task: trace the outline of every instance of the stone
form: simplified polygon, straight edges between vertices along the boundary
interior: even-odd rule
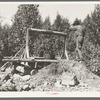
[[[30,90],[30,88],[28,84],[27,84],[23,86],[23,90],[27,90],[26,91]]]
[[[45,88],[48,84],[48,82],[45,82],[44,84]]]
[[[32,89],[34,89],[36,87],[34,83],[31,83],[29,87]]]
[[[30,79],[30,75],[24,75],[26,76],[21,76],[22,81],[28,81]]]
[[[65,72],[64,72],[61,77],[62,83],[62,85],[67,86],[67,85],[72,86],[77,85],[78,81],[76,77],[73,73]]]
[[[15,85],[11,83],[11,79],[9,79],[6,83],[2,84],[2,90],[5,91],[16,91],[15,86]]]
[[[14,74],[13,76],[13,80],[15,80],[20,78],[22,77],[18,74]]]
[[[22,73],[26,72],[25,71],[23,66],[18,66],[17,65],[16,70]]]
[[[55,87],[62,87],[61,80],[57,80],[55,84]]]
[[[32,92],[33,90],[34,92],[34,89],[30,89],[32,90],[28,90]]]
[[[24,88],[20,85],[19,85],[15,87],[17,91],[22,91],[22,88]]]

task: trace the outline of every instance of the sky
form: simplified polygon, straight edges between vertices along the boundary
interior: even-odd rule
[[[45,3],[41,2],[43,3],[39,3],[39,9],[41,16],[42,14],[42,18],[44,21],[46,17],[49,16],[50,16],[51,22],[52,24],[55,19],[57,14],[58,13],[64,17],[64,18],[68,18],[70,23],[72,23],[75,19],[76,17],[82,20],[84,20],[85,17],[92,12],[93,12],[95,4],[93,3],[65,3],[67,2],[59,3]],[[21,5],[18,3],[0,3],[0,14],[3,18],[2,17],[3,21],[2,23],[3,25],[7,23],[7,24],[11,25],[12,23],[12,21],[11,20],[18,9],[18,5]]]

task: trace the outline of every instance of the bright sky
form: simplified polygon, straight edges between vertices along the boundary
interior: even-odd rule
[[[47,16],[51,16],[50,17],[52,23],[56,17],[57,13],[58,12],[60,12],[58,13],[64,17],[64,18],[68,18],[71,23],[75,20],[76,17],[82,20],[87,16],[87,14],[91,13],[92,12],[94,8],[94,4],[92,3],[69,3],[66,2],[62,3],[40,3],[39,6],[40,4],[39,9],[41,16],[42,14],[43,21]],[[3,24],[7,23],[7,24],[11,25],[12,21],[11,23],[11,19],[16,12],[18,8],[17,8],[19,4],[18,3],[10,4],[12,3],[1,4],[0,2],[0,15],[4,17],[3,22]]]

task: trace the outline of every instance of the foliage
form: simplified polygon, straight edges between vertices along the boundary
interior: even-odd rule
[[[42,52],[44,52],[44,54],[50,54],[51,56],[54,55],[62,55],[63,50],[64,46],[64,37],[62,36],[55,35],[51,34],[53,35],[47,34],[39,34],[41,35],[36,36],[38,35],[34,35],[35,39],[32,39],[33,38],[32,34],[31,37],[32,41],[36,42],[35,43],[33,47],[32,46],[31,44],[31,48],[34,48],[34,52],[36,51],[35,55],[40,54]],[[51,25],[50,18],[48,17],[44,20],[42,28],[48,30],[58,31],[63,32],[67,32],[69,27],[69,23],[68,19],[61,17],[61,16],[59,13],[56,17],[55,21],[54,21],[53,25]],[[59,19],[60,16],[60,21]]]
[[[39,5],[37,4],[38,5],[34,4],[23,4],[18,6],[18,10],[14,16],[13,20],[12,31],[13,38],[15,43],[12,43],[15,45],[14,48],[17,47],[16,53],[20,47],[24,44],[25,44],[26,33],[28,28],[41,28],[42,26],[42,21],[40,13],[39,15],[39,11],[38,9]],[[38,43],[36,43],[34,44],[34,41],[32,46],[34,45]],[[32,38],[35,39],[34,35]],[[32,52],[32,51],[33,50],[29,51]],[[31,33],[30,36],[31,38]],[[18,46],[19,44],[19,48]],[[31,40],[30,41],[31,43]]]
[[[70,24],[68,19],[67,18],[63,18],[58,12],[56,18],[52,25],[49,16],[44,19],[46,20],[43,21],[38,9],[39,5],[33,4],[24,4],[18,6],[18,9],[13,19],[13,24],[11,27],[8,25],[1,26],[1,20],[0,23],[0,56],[13,56],[20,48],[24,43],[25,45],[25,39],[27,28],[37,28],[50,30],[54,31],[65,32],[67,35],[67,44],[66,48],[69,52],[71,55],[75,50],[76,45],[75,40],[76,40],[74,32],[69,30]],[[86,34],[84,38],[84,42],[82,50],[84,59],[87,64],[88,68],[93,72],[98,75],[100,75],[100,34],[100,5],[98,4],[99,5],[95,5],[95,9],[94,10],[90,15],[88,14],[86,18],[85,18],[83,22],[79,19],[77,18],[74,20],[79,20],[82,25],[84,28]],[[62,56],[62,54],[64,46],[64,38],[65,37],[61,36],[46,34],[48,35],[44,34],[37,35],[37,33],[31,33],[29,38],[30,53],[31,56],[35,55],[39,55],[41,52],[48,53],[53,55],[57,54],[61,56]],[[73,55],[75,55],[74,53]]]
[[[86,19],[84,20],[83,25],[84,25],[86,30],[84,31],[86,31],[85,40],[83,48],[83,55],[86,62],[88,66],[91,71],[98,75],[100,75],[100,65],[99,63],[100,59],[99,54],[100,56],[100,5],[95,5],[95,9],[94,10],[91,14],[92,15],[87,15]]]
[[[67,18],[64,18],[58,13],[55,20],[54,21],[53,25],[52,26],[52,30],[61,32],[65,32],[67,34],[70,26],[69,21]],[[53,51],[55,53],[60,54],[58,55],[63,56],[62,53],[63,55],[64,43],[64,36],[51,36],[54,41],[55,39],[55,42],[51,42],[53,41],[49,42],[52,43],[54,48]]]

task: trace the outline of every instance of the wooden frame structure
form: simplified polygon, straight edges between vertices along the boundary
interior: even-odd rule
[[[32,28],[28,28],[27,31],[26,36],[26,40],[25,49],[24,47],[23,52],[20,58],[17,57],[17,56],[20,52],[20,49],[17,54],[17,55],[16,55],[12,58],[11,59],[7,59],[7,58],[2,60],[2,61],[13,62],[18,62],[16,61],[24,63],[26,65],[28,65],[28,62],[35,62],[35,68],[37,66],[37,62],[50,62],[51,63],[56,62],[57,64],[58,60],[54,59],[56,60],[52,59],[54,60],[50,59],[44,59],[40,57],[33,57],[33,58],[29,56],[29,39],[30,31],[32,31],[34,35],[35,31],[37,34],[43,33],[41,34],[49,34],[53,35],[51,34],[55,35],[64,36],[64,47],[63,54],[66,58],[66,60],[69,60],[66,48],[66,40],[67,34],[62,32],[48,30],[38,29]]]
[[[40,29],[30,28],[27,30],[26,39],[26,57],[29,58],[29,44],[28,46],[29,42],[29,37],[30,31],[34,32],[32,33],[37,32],[37,34],[42,34],[40,33],[44,34],[48,34],[51,35],[49,34],[53,35],[51,34],[55,35],[64,36],[64,48],[63,52],[64,54],[62,55],[65,55],[66,59],[69,60],[66,48],[66,42],[67,44],[66,40],[67,34],[65,33],[56,31],[46,30]]]

